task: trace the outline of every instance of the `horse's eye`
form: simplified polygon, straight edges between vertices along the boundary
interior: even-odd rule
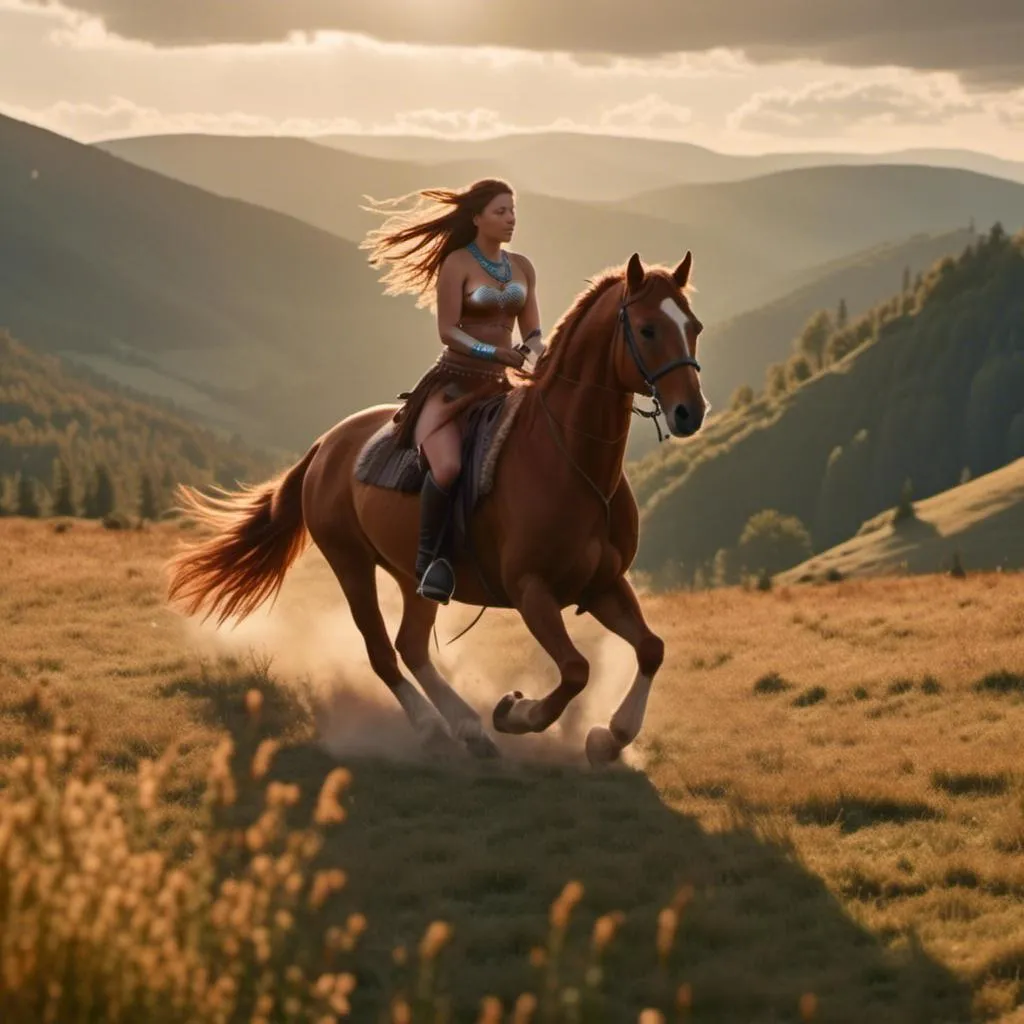
[[[653,340],[655,333],[654,327],[650,325],[644,325],[640,330],[640,334],[646,339]]]

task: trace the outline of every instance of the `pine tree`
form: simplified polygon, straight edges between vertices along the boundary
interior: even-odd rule
[[[101,519],[113,513],[116,505],[116,495],[113,481],[108,468],[102,464],[98,464],[94,470],[93,481],[87,493],[85,513],[87,518]]]
[[[770,397],[777,397],[786,393],[788,386],[785,366],[782,364],[774,364],[768,368],[766,376],[766,389]]]
[[[905,480],[901,490],[900,500],[893,515],[892,522],[894,526],[916,519],[916,512],[912,500],[912,482],[909,478]]]
[[[798,354],[806,357],[812,372],[820,370],[824,367],[824,357],[828,341],[832,333],[833,326],[829,313],[822,309],[808,320],[797,341],[796,349]]]
[[[814,376],[811,363],[806,355],[795,355],[786,363],[786,372],[787,386],[795,387]]]
[[[906,294],[910,291],[911,285],[911,271],[909,266],[905,266],[903,273],[902,290],[902,294]]]
[[[76,515],[72,492],[72,483],[69,469],[63,458],[54,459],[53,483],[53,499],[51,511],[52,516],[66,516],[70,517]]]
[[[39,517],[41,512],[37,496],[36,479],[25,474],[20,474],[18,482],[16,515],[28,517]]]
[[[837,310],[836,319],[836,326],[837,330],[844,330],[848,323],[848,310],[845,298],[840,298]]]
[[[152,479],[149,473],[143,473],[140,484],[139,511],[140,518],[144,520],[157,520],[160,512]]]

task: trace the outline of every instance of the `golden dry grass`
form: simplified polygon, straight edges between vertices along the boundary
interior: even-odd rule
[[[394,949],[414,951],[434,920],[452,924],[434,983],[450,997],[454,1020],[504,1019],[480,999],[497,996],[507,1016],[521,992],[544,992],[544,966],[536,950],[549,941],[550,915],[569,911],[559,990],[587,994],[591,928],[604,916],[605,972],[599,980],[605,1002],[574,1019],[626,1021],[651,1006],[692,1021],[796,1021],[809,1014],[819,1021],[925,1022],[1015,1019],[1024,1004],[1024,793],[1019,753],[1024,713],[1024,577],[1014,574],[890,578],[760,592],[739,589],[643,597],[648,618],[666,640],[668,653],[632,765],[594,774],[582,764],[582,738],[633,674],[628,650],[578,618],[569,627],[600,668],[594,696],[549,737],[501,738],[509,758],[497,764],[423,762],[413,751],[407,726],[366,672],[357,635],[341,613],[342,598],[315,550],[294,569],[274,612],[222,637],[183,622],[163,606],[160,567],[184,534],[173,526],[121,533],[78,522],[59,534],[50,523],[3,519],[0,524],[0,751],[9,764],[48,713],[37,702],[38,684],[73,725],[93,723],[101,777],[124,796],[135,793],[138,765],[179,742],[160,842],[173,858],[189,855],[212,754],[228,735],[247,762],[262,738],[282,743],[266,779],[301,787],[294,823],[307,820],[324,779],[340,762],[352,770],[345,823],[331,828],[316,869],[342,868],[349,880],[337,925],[357,910],[369,920],[356,962],[355,1020],[371,1020],[408,975]],[[513,614],[493,612],[443,656],[458,684],[486,714],[496,694],[514,685],[535,694],[553,682],[553,670]],[[262,790],[242,773],[228,824],[250,826],[262,809]],[[310,697],[332,676],[344,693],[327,711]],[[470,619],[464,610],[444,610],[439,628],[442,642]],[[264,695],[257,729],[244,709],[245,694],[254,687]],[[572,879],[583,888],[555,901]]]

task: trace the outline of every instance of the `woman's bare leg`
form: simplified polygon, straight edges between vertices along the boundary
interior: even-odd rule
[[[443,393],[437,392],[425,401],[414,431],[414,441],[422,451],[435,481],[440,488],[447,491],[455,483],[461,468],[461,432],[456,421],[438,422],[444,410],[445,403]]]

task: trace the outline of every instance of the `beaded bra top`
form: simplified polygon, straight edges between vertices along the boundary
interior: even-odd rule
[[[512,275],[512,266],[507,252],[502,251],[498,261],[494,261],[485,256],[474,241],[467,245],[466,249],[489,275],[498,282],[499,286],[481,285],[463,297],[463,311],[479,314],[495,313],[516,315],[524,308],[527,297],[526,288],[520,283],[511,281]]]
[[[511,282],[502,289],[482,284],[463,296],[463,313],[482,314],[517,314],[525,307],[527,296],[527,288],[519,282]]]

